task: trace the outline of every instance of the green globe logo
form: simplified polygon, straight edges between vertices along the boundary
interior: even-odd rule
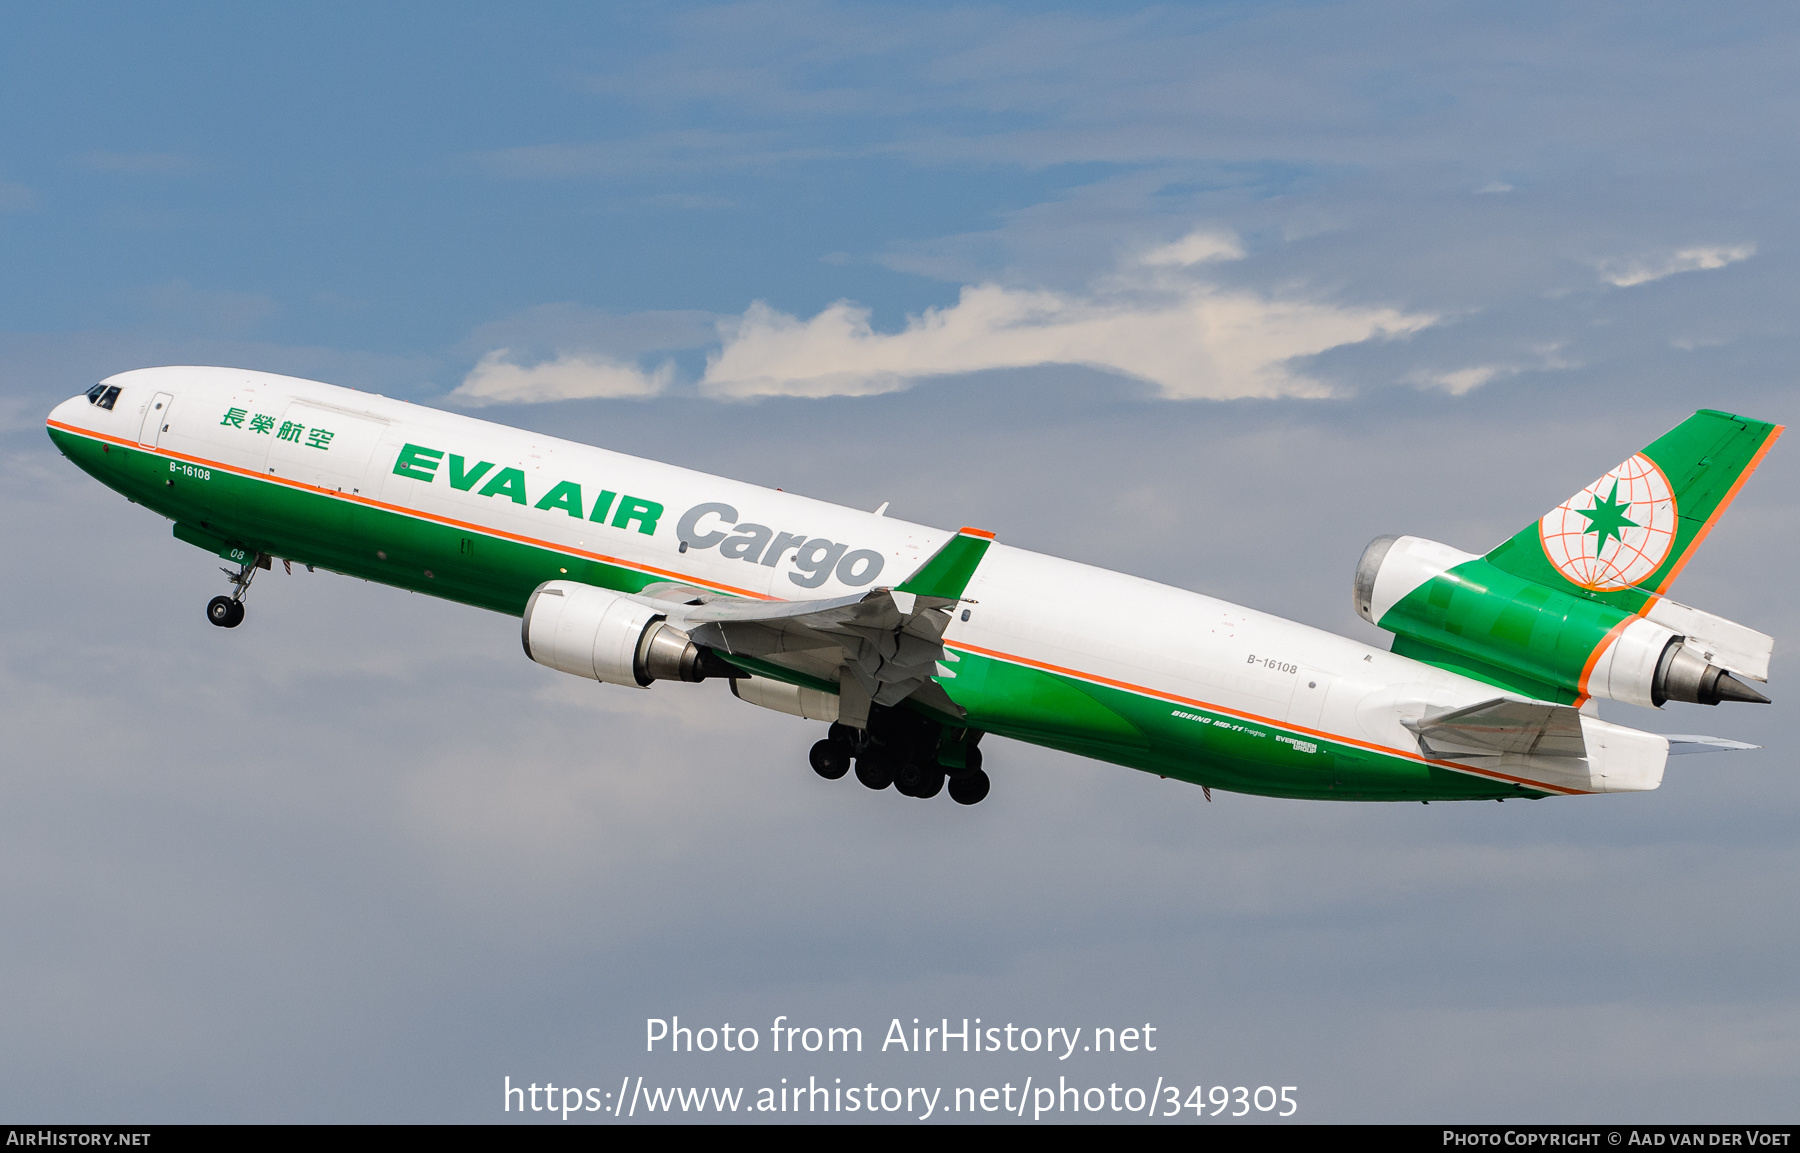
[[[1540,535],[1546,557],[1566,579],[1579,586],[1601,592],[1634,586],[1659,569],[1673,546],[1677,522],[1676,503],[1667,479],[1650,458],[1638,453],[1541,518]]]

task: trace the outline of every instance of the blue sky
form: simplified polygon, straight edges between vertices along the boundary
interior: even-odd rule
[[[1631,7],[1465,9],[1453,20],[1402,5],[1202,5],[1113,14],[1083,9],[841,9],[823,5],[488,9],[209,7],[12,9],[5,52],[6,312],[17,330],[119,329],[358,351],[411,360],[408,383],[453,386],[478,356],[476,329],[550,303],[619,316],[678,310],[739,317],[755,300],[804,319],[843,299],[866,307],[884,332],[980,283],[1080,292],[1140,252],[1200,229],[1237,237],[1244,256],[1206,279],[1287,299],[1439,315],[1529,362],[1531,347],[1569,342],[1571,305],[1542,316],[1543,296],[1558,293],[1616,326],[1674,302],[1617,299],[1596,273],[1694,250],[1777,252],[1790,241],[1778,200],[1761,194],[1792,98],[1779,88],[1788,33],[1753,7],[1695,30]],[[1471,332],[1409,344],[1402,361],[1429,375]],[[642,359],[641,343],[616,337],[598,350]],[[686,348],[682,378],[698,377],[706,344]]]
[[[1398,530],[1484,551],[1700,406],[1787,422],[1795,401],[1795,16],[1778,5],[1193,4],[1150,7],[761,4],[715,6],[9,5],[0,17],[0,440],[6,480],[0,712],[14,755],[0,779],[1,1105],[55,1120],[494,1120],[501,1076],[600,1085],[645,1072],[633,1046],[647,1014],[757,1021],[785,1012],[881,1028],[895,1015],[1162,1022],[1167,1059],[1082,1069],[1084,1076],[1300,1083],[1306,1120],[1763,1119],[1786,1114],[1800,1076],[1791,721],[1779,680],[1800,630],[1788,593],[1800,468],[1779,445],[1675,591],[1686,600],[1777,636],[1773,708],[1609,712],[1628,724],[1757,740],[1766,751],[1675,765],[1656,794],[1507,806],[1332,806],[1217,796],[1019,745],[990,754],[995,797],[966,813],[825,785],[804,769],[808,727],[713,694],[612,696],[522,661],[512,621],[325,575],[264,578],[245,628],[224,637],[200,621],[216,566],[56,458],[39,428],[49,407],[111,372],[158,363],[231,363],[366,388],[941,525],[984,524],[1012,543],[1148,576],[1374,640],[1349,607],[1350,571],[1369,538]],[[746,1080],[815,1071],[763,1061]]]

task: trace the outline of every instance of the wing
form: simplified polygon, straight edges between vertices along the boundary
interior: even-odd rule
[[[1428,756],[1446,758],[1507,755],[1576,758],[1587,756],[1578,709],[1567,706],[1498,698],[1482,703],[1402,723],[1419,738],[1421,748]]]
[[[932,678],[944,653],[942,639],[951,615],[993,538],[991,533],[964,527],[900,586],[842,598],[798,601],[758,601],[715,599],[671,611],[669,620],[687,631],[692,640],[729,656],[772,659],[784,668],[838,684],[840,722],[858,728],[866,727],[870,705],[893,705],[910,698],[959,719],[964,713]]]

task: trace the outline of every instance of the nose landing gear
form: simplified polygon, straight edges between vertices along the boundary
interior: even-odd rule
[[[243,602],[257,569],[267,569],[271,567],[271,557],[258,553],[235,572],[230,569],[220,569],[237,589],[231,596],[215,596],[207,605],[206,614],[209,622],[217,627],[234,628],[244,621],[246,611]]]

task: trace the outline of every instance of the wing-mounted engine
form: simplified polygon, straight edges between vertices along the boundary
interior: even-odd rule
[[[578,676],[630,687],[645,688],[658,679],[700,682],[708,677],[741,675],[691,640],[688,634],[667,621],[671,607],[602,588],[569,581],[550,581],[539,587],[526,604],[521,630],[525,652],[533,661]]]
[[[531,660],[571,674],[629,687],[647,687],[658,679],[698,681],[714,675],[746,680],[754,669],[766,675],[733,691],[753,703],[807,717],[836,709],[833,718],[860,729],[874,706],[893,706],[910,699],[954,718],[963,712],[934,681],[950,616],[994,534],[964,527],[901,585],[840,598],[801,601],[729,599],[694,587],[664,581],[632,595],[561,579],[544,583],[530,597],[522,621],[522,643]],[[820,685],[835,688],[836,703],[829,708],[816,698]],[[790,699],[793,689],[773,687],[785,681],[815,695]]]
[[[810,720],[839,722],[839,694],[809,687],[752,675],[731,680],[731,690],[738,699],[767,709]]]
[[[844,597],[802,601],[738,599],[677,582],[653,583],[634,595],[561,580],[541,584],[525,606],[522,643],[531,660],[571,674],[631,687],[647,687],[657,679],[698,681],[714,675],[730,677],[733,694],[749,704],[831,724],[830,734],[810,751],[813,769],[827,779],[841,778],[854,758],[858,779],[871,788],[894,787],[909,796],[930,797],[945,787],[959,804],[975,804],[988,794],[989,780],[981,766],[978,731],[957,723],[966,715],[936,680],[950,616],[992,541],[993,534],[966,527],[952,537],[900,586]]]

